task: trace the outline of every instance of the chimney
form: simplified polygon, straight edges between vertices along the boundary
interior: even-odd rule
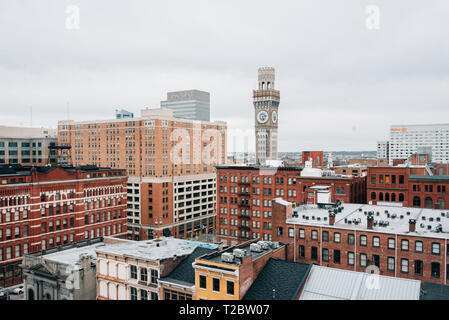
[[[335,213],[331,212],[329,214],[329,225],[334,225],[335,223]]]
[[[372,230],[374,225],[374,217],[371,215],[370,214],[367,218],[367,228]]]
[[[409,222],[409,232],[415,232],[416,228],[416,219],[410,219]]]

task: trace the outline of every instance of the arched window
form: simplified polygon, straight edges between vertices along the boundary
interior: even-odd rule
[[[421,202],[420,197],[416,196],[415,196],[413,200],[413,206],[415,207],[419,207],[421,206]]]
[[[397,194],[393,193],[391,195],[391,200],[392,202],[396,202],[396,195]]]
[[[371,198],[372,200],[376,200],[376,193],[374,192],[371,193]]]
[[[404,195],[405,194],[401,193],[399,195],[399,202],[403,202],[404,200]]]
[[[433,206],[433,202],[431,198],[430,197],[426,197],[425,200],[425,208],[432,208]]]
[[[379,194],[379,201],[383,201],[384,199],[383,194],[381,191]]]
[[[385,201],[390,201],[390,194],[387,192],[385,195]]]
[[[445,209],[445,202],[444,198],[438,198],[437,204],[438,202],[438,208],[441,209]]]

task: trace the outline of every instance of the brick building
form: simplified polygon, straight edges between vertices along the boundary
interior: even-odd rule
[[[374,270],[383,275],[447,284],[448,263],[449,221],[449,212],[435,209],[409,208],[389,206],[380,206],[344,203],[340,206],[322,206],[310,205],[293,208],[292,204],[280,199],[275,199],[273,211],[273,240],[288,243],[288,259],[296,262],[311,263],[323,266],[363,272]]]
[[[309,161],[311,158],[312,164],[312,166],[315,168],[319,168],[323,166],[324,165],[323,161],[324,155],[323,151],[302,151],[301,164],[304,165],[305,165],[306,161]]]
[[[127,178],[124,170],[99,168],[93,166],[76,168],[70,167],[23,167],[15,164],[15,166],[0,166],[0,286],[5,287],[22,282],[22,273],[19,265],[24,254],[47,249],[70,243],[101,236],[124,236],[126,232],[126,184]]]
[[[141,111],[141,117],[93,121],[60,121],[58,127],[58,144],[71,146],[71,159],[75,165],[91,164],[126,169],[129,177],[128,184],[128,236],[135,240],[151,239],[163,235],[184,238],[192,238],[204,233],[212,233],[214,229],[216,197],[216,175],[214,165],[226,164],[226,122],[212,122],[175,118],[171,109],[146,109]]]
[[[252,240],[224,250],[204,255],[196,259],[192,266],[195,270],[195,300],[241,300],[244,296],[268,261],[272,258],[286,260],[286,246],[280,243],[268,242]]]
[[[319,169],[318,175],[312,176],[307,176],[302,168],[289,167],[267,168],[252,166],[217,166],[217,212],[218,216],[217,227],[217,239],[229,245],[233,245],[249,239],[256,239],[271,240],[272,234],[272,199],[280,197],[297,205],[307,203],[314,203],[317,191],[316,187],[329,187],[330,195],[330,201],[335,202],[339,201],[345,203],[365,203],[366,199],[365,181],[366,177],[359,177],[330,175],[330,172],[323,172]]]
[[[423,167],[370,167],[368,170],[367,185],[367,200],[373,203],[392,203],[408,207],[413,207],[443,209],[447,209],[449,205],[449,195],[446,190],[449,190],[449,176],[445,175],[429,175],[427,170]]]

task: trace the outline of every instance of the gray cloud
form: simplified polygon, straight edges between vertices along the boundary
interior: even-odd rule
[[[424,2],[416,0],[334,1],[224,1],[202,0],[183,1],[51,0],[2,0],[0,4],[0,125],[30,125],[30,106],[33,106],[33,126],[55,126],[58,119],[66,119],[68,101],[72,120],[112,118],[115,107],[122,107],[138,113],[142,107],[157,107],[168,91],[195,88],[211,92],[212,119],[227,121],[230,128],[245,130],[253,126],[252,90],[256,87],[257,67],[267,65],[276,67],[277,87],[281,92],[279,140],[281,151],[298,151],[304,149],[345,150],[374,150],[376,141],[387,138],[389,125],[404,123],[440,123],[448,119],[449,85],[449,4],[446,0]],[[365,7],[372,4],[380,8],[380,29],[372,32],[365,27]],[[77,5],[80,10],[80,30],[67,30],[65,26],[67,5]]]

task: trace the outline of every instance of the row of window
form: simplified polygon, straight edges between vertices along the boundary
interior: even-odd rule
[[[232,281],[226,280],[226,294],[229,295],[233,296],[235,293],[235,288],[234,281]],[[219,293],[221,292],[220,283],[221,283],[220,278],[212,278],[212,291]],[[208,290],[207,289],[207,277],[203,275],[199,275],[199,285],[200,289]]]
[[[359,267],[366,267],[371,264],[375,265],[376,267],[381,268],[380,255],[373,255],[371,260],[368,259],[368,255],[365,253],[359,253]],[[435,278],[440,278],[441,267],[439,262],[431,262],[430,265],[431,276]],[[421,260],[414,260],[413,264],[414,266],[414,275],[423,275],[424,269],[424,262]],[[410,260],[405,258],[400,258],[400,271],[403,273],[410,273]],[[396,261],[395,257],[387,257],[386,262],[388,272],[389,271],[395,271],[396,267]],[[341,251],[336,249],[333,252],[332,260],[334,264],[341,264]],[[347,252],[346,254],[348,266],[354,266],[356,257],[354,252]],[[322,253],[321,258],[323,262],[330,262],[330,250],[326,248],[322,248]],[[310,259],[312,260],[318,260],[318,248],[311,246]],[[299,258],[304,259],[306,258],[306,253],[305,246],[300,245],[298,249],[298,254]],[[446,267],[446,272],[449,272],[449,263]]]
[[[403,251],[410,251],[410,241],[407,239],[400,239],[400,249]],[[433,242],[431,248],[431,253],[435,255],[440,255],[441,251],[441,244],[437,242]],[[414,251],[418,253],[423,253],[424,251],[423,241],[417,240],[414,243]],[[359,235],[359,244],[362,248],[368,246],[368,235]],[[396,238],[387,238],[387,249],[396,249]],[[372,236],[371,243],[372,247],[380,248],[380,236]],[[329,242],[331,238],[329,231],[322,231],[321,242]],[[347,234],[347,239],[346,241],[348,245],[355,245],[355,234]],[[341,243],[341,233],[335,231],[332,236],[333,236],[333,243]],[[318,241],[318,230],[310,230],[310,239]],[[306,239],[306,233],[305,229],[298,229],[298,235],[299,239]],[[294,237],[294,229],[289,227],[288,232],[288,236],[292,238]],[[447,246],[447,255],[449,255],[449,246]]]

